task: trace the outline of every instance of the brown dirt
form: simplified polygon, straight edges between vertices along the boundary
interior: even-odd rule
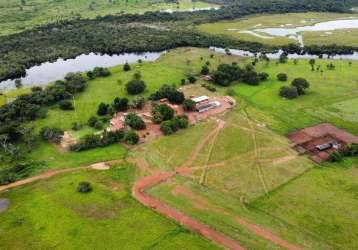
[[[48,179],[54,176],[66,173],[74,172],[80,170],[92,168],[93,164],[88,166],[83,166],[74,168],[70,168],[53,170],[48,171],[36,176],[31,177],[21,180],[15,182],[7,185],[0,186],[0,192],[15,188],[40,180]],[[110,166],[116,164],[123,162],[123,160],[115,160],[111,161],[98,163],[96,164],[105,164]]]

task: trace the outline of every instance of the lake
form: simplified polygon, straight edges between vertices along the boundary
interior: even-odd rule
[[[127,53],[115,55],[102,55],[93,53],[80,55],[72,59],[65,60],[60,58],[54,62],[47,62],[30,68],[26,70],[26,76],[20,79],[24,87],[43,85],[59,80],[63,79],[67,73],[74,72],[83,72],[91,70],[97,67],[111,67],[128,62],[129,63],[134,63],[141,59],[143,61],[156,61],[164,52],[148,52],[144,53]],[[0,82],[0,89],[4,90],[15,89],[15,80],[8,80]]]

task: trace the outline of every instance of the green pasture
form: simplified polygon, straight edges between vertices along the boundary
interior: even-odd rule
[[[131,197],[131,188],[135,175],[135,167],[125,164],[106,171],[85,170],[65,175],[58,176],[51,179],[38,182],[1,194],[1,198],[9,199],[11,203],[9,209],[0,214],[0,249],[116,249],[120,248],[131,249],[220,249],[198,235],[190,232],[173,222],[146,208]],[[80,181],[89,181],[93,187],[92,193],[82,194],[76,191],[77,186]]]

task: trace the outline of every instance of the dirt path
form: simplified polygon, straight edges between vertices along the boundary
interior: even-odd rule
[[[11,183],[7,185],[0,186],[0,192],[22,186],[36,181],[41,180],[47,179],[57,175],[66,173],[73,172],[80,170],[93,168],[95,166],[99,164],[110,165],[117,164],[123,162],[123,160],[111,160],[113,161],[101,162],[85,166],[74,168],[68,168],[64,169],[52,170],[48,171],[36,176],[31,177]]]
[[[172,171],[170,172],[159,172],[147,177],[142,178],[135,182],[132,192],[133,196],[140,202],[144,205],[151,208],[161,214],[178,222],[182,225],[188,228],[193,231],[198,233],[211,240],[229,249],[241,250],[245,249],[234,240],[217,231],[212,229],[206,225],[178,211],[164,203],[158,200],[147,194],[146,194],[145,190],[160,183],[168,180],[176,174],[176,172]]]

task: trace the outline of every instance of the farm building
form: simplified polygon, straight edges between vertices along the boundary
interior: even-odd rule
[[[209,97],[207,96],[197,96],[199,97],[194,97],[190,99],[195,102],[197,105],[203,103],[207,102],[209,101]]]
[[[220,106],[221,105],[219,101],[210,101],[212,102],[208,102],[201,104],[197,105],[196,110],[197,112],[201,113],[209,110]]]

